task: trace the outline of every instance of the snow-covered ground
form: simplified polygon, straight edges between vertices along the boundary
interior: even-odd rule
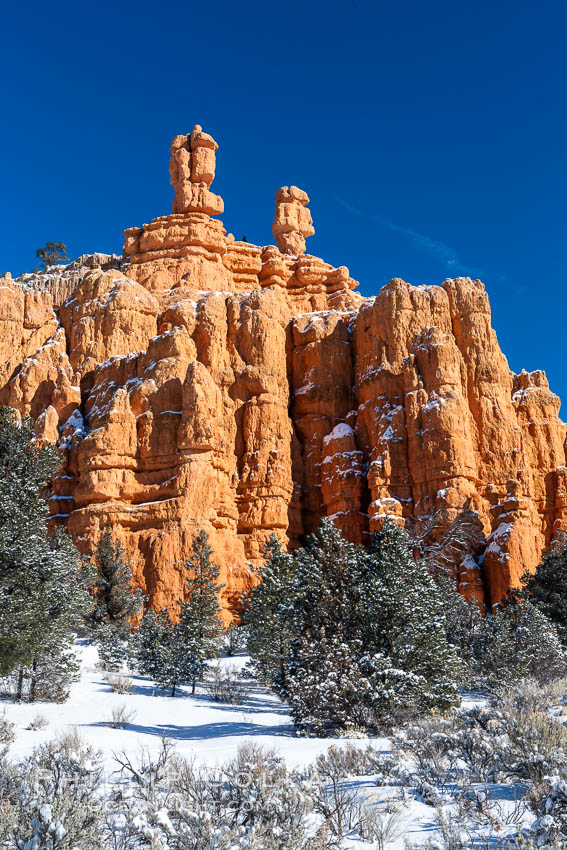
[[[12,757],[19,760],[27,755],[39,744],[75,727],[86,742],[103,751],[107,770],[116,768],[113,753],[124,752],[135,759],[141,747],[158,752],[163,734],[174,740],[177,753],[186,757],[195,756],[205,764],[213,766],[229,760],[245,740],[252,740],[267,748],[274,748],[284,757],[291,768],[305,766],[338,739],[297,737],[286,707],[277,697],[258,685],[240,707],[213,702],[207,693],[198,686],[196,696],[191,696],[189,688],[180,688],[175,697],[157,689],[149,679],[134,675],[132,692],[124,695],[113,693],[98,665],[98,654],[95,646],[84,643],[78,646],[82,661],[81,680],[72,685],[69,699],[64,704],[0,702],[0,710],[5,712],[8,719],[16,724],[16,739],[9,749]],[[112,729],[110,723],[113,708],[123,706],[134,715],[125,729]],[[220,658],[218,664],[242,668],[249,658],[240,655],[229,658]],[[26,728],[36,715],[42,715],[50,724],[42,730],[32,731]],[[355,743],[365,745],[367,740],[353,739]],[[387,746],[387,741],[375,742]]]
[[[351,743],[364,749],[369,742],[377,749],[388,752],[391,744],[386,738],[307,738],[296,735],[285,703],[257,684],[240,707],[213,702],[202,688],[193,697],[188,688],[181,688],[175,698],[157,689],[149,679],[134,675],[132,693],[122,695],[113,693],[99,666],[96,647],[84,642],[78,646],[82,664],[80,681],[72,685],[70,697],[64,704],[0,702],[0,711],[16,725],[14,742],[10,746],[10,758],[20,761],[38,745],[76,728],[84,740],[103,752],[107,776],[110,782],[118,769],[113,754],[124,753],[136,762],[142,748],[157,754],[164,734],[173,740],[177,752],[211,767],[230,760],[245,741],[253,741],[282,755],[291,769],[305,767],[332,745]],[[435,809],[409,794],[401,816],[403,832],[387,845],[392,850],[402,850],[404,842],[420,844],[435,834]],[[381,804],[391,796],[399,794],[399,789],[376,786],[375,777],[368,776],[347,780],[356,785],[369,801]],[[124,706],[132,716],[125,729],[114,729],[110,724],[113,707]],[[244,656],[220,659],[219,664],[243,667],[248,659]],[[36,715],[41,715],[49,722],[45,728],[34,731],[27,728]],[[376,846],[354,838],[345,842],[344,846],[362,849]]]

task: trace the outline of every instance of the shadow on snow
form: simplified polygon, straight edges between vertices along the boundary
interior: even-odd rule
[[[228,737],[258,737],[265,736],[294,737],[294,728],[292,724],[264,726],[254,723],[234,721],[236,722],[215,722],[192,726],[184,726],[173,724],[164,724],[152,726],[145,726],[134,723],[128,723],[124,730],[143,735],[162,737],[166,736],[174,740],[191,741]],[[111,723],[103,721],[81,725],[87,727],[110,727]]]

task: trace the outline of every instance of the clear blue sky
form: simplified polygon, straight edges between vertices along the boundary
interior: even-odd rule
[[[224,197],[226,229],[255,243],[270,244],[274,193],[281,184],[294,183],[309,191],[316,232],[307,249],[335,264],[347,264],[365,294],[373,294],[394,275],[415,283],[441,283],[445,277],[465,273],[483,278],[492,300],[494,326],[513,370],[545,368],[554,390],[567,399],[567,372],[563,345],[566,310],[567,82],[567,6],[562,1],[416,2],[232,2],[100,2],[9,3],[2,10],[2,87],[0,91],[0,269],[17,274],[35,265],[34,250],[48,240],[65,240],[72,256],[89,251],[121,251],[123,229],[171,211],[167,148],[171,137],[199,123],[220,142],[214,189]]]

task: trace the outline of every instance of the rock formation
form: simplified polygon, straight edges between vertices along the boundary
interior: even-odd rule
[[[226,615],[252,580],[250,565],[261,562],[263,545],[273,532],[292,548],[327,515],[354,541],[365,541],[388,515],[403,521],[438,514],[447,525],[466,503],[477,513],[484,535],[456,567],[462,592],[494,603],[531,568],[567,517],[566,427],[558,418],[560,404],[541,372],[512,374],[491,328],[489,303],[482,282],[459,277],[436,286],[413,286],[395,278],[373,298],[361,298],[346,266],[337,268],[305,253],[305,237],[313,232],[306,194],[293,187],[278,190],[274,230],[279,247],[237,242],[212,215],[222,211],[222,200],[211,193],[217,143],[197,126],[189,136],[177,136],[172,143],[171,177],[175,192],[173,213],[125,232],[123,259],[96,254],[43,274],[0,280],[0,402],[36,416],[39,436],[58,443],[62,467],[53,482],[50,504],[52,520],[66,523],[83,552],[91,551],[102,529],[110,523],[129,555],[135,580],[158,607],[171,605],[183,594],[182,566],[197,530],[205,528],[222,569]]]
[[[315,233],[312,220],[311,214],[307,207],[309,200],[307,193],[295,186],[284,186],[279,189],[276,195],[276,206],[273,227],[273,235],[279,250],[284,254],[288,254],[297,257],[305,253],[306,246],[305,239]]]
[[[174,188],[173,213],[190,213],[195,212],[213,215],[222,213],[224,209],[222,198],[210,192],[209,188],[215,176],[216,152],[218,145],[211,136],[202,132],[200,125],[195,125],[191,134],[175,136],[170,147],[170,181]]]

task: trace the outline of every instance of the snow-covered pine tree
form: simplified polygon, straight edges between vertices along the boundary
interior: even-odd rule
[[[564,677],[567,672],[567,653],[562,644],[555,626],[536,605],[527,599],[512,602],[496,609],[485,618],[474,647],[478,685],[498,690],[523,678],[533,678],[542,685]]]
[[[367,551],[346,542],[330,520],[323,520],[317,534],[310,539],[306,548],[295,553],[297,568],[293,599],[288,609],[290,627],[297,635],[291,642],[281,694],[289,703],[294,720],[301,726],[318,730],[376,726],[394,722],[402,716],[435,709],[446,709],[458,702],[458,683],[462,669],[453,647],[448,643],[441,595],[425,563],[416,561],[401,529],[388,520]]]
[[[39,445],[35,439],[32,420],[24,418],[21,422],[15,411],[5,407],[0,413],[0,674],[15,676],[17,697],[22,698],[24,686],[29,685],[29,695],[32,699],[37,695],[40,671],[59,668],[59,680],[72,678],[74,665],[70,649],[74,636],[72,631],[80,626],[91,604],[87,590],[90,574],[65,532],[49,533],[46,522],[47,506],[41,494],[59,464],[56,449]],[[68,682],[60,681],[55,689],[59,696]]]
[[[155,681],[160,669],[160,650],[162,642],[162,629],[164,624],[153,608],[149,608],[144,614],[134,634],[132,643],[134,662],[136,668],[140,674],[147,676]]]
[[[459,659],[464,663],[463,676],[463,684],[472,683],[476,663],[475,656],[475,646],[482,629],[484,616],[479,606],[474,600],[467,600],[458,590],[455,576],[452,570],[442,567],[436,567],[432,574],[442,599],[446,634],[449,644],[453,646]]]
[[[458,703],[458,685],[463,669],[454,648],[447,640],[443,598],[426,562],[415,559],[403,531],[393,520],[387,519],[379,533],[375,534],[369,550],[363,553],[358,562],[360,566],[353,589],[356,596],[363,656],[358,659],[362,671],[369,684],[367,698],[378,719],[389,723],[399,720],[401,716],[437,709],[445,710]]]
[[[273,685],[288,703],[294,720],[299,726],[319,732],[330,729],[348,729],[364,723],[365,711],[363,697],[364,685],[361,681],[357,659],[362,653],[351,591],[359,569],[360,548],[346,542],[330,520],[323,519],[317,532],[308,539],[306,547],[295,552],[296,572],[292,597],[286,613],[291,640],[282,678],[276,674]]]
[[[529,598],[536,607],[550,620],[554,623],[563,645],[567,647],[567,536],[566,532],[560,532],[544,555],[534,574],[524,574],[523,596]]]
[[[220,567],[210,561],[212,550],[208,543],[208,535],[202,530],[193,543],[192,557],[186,560],[185,569],[189,575],[186,581],[187,600],[180,605],[177,619],[172,619],[167,611],[163,610],[157,613],[151,609],[145,614],[134,640],[136,664],[139,671],[153,679],[160,688],[171,688],[174,697],[178,685],[191,683],[194,694],[197,679],[201,677],[207,668],[207,659],[217,655],[222,634],[222,625],[219,593],[222,587],[218,582]]]
[[[120,631],[129,631],[132,621],[140,612],[143,602],[143,597],[139,589],[132,591],[132,576],[130,568],[126,561],[122,546],[113,540],[111,528],[106,528],[97,545],[93,561],[96,572],[94,595],[96,601],[92,616],[92,621],[95,628],[101,624],[109,624]]]
[[[47,642],[42,651],[35,655],[30,667],[24,669],[24,681],[30,702],[37,700],[43,701],[62,702],[67,699],[71,682],[77,679],[80,666],[73,645],[73,635],[68,632],[59,635],[54,634]]]
[[[126,665],[131,655],[132,643],[132,636],[130,632],[125,630],[121,630],[107,623],[101,623],[93,633],[98,647],[99,660],[106,671],[119,671]]]
[[[93,565],[96,571],[95,598],[96,602],[91,619],[92,630],[99,647],[99,655],[106,669],[111,670],[118,670],[128,657],[132,621],[140,614],[143,603],[143,595],[139,589],[132,590],[132,577],[130,568],[125,559],[124,551],[119,543],[114,541],[111,530],[107,527],[99,540],[93,560]]]
[[[143,617],[134,637],[134,654],[136,667],[141,674],[147,676],[153,680],[159,688],[166,689],[170,688],[174,697],[177,686],[183,679],[183,671],[180,667],[180,659],[176,650],[176,643],[174,631],[174,625],[167,610],[163,609],[157,614],[153,609],[149,609]]]
[[[251,658],[250,667],[252,674],[264,682],[271,684],[277,682],[279,687],[284,685],[286,665],[293,632],[290,620],[286,615],[286,610],[292,599],[295,575],[295,565],[294,558],[283,551],[279,540],[275,535],[271,535],[263,551],[265,562],[257,571],[260,582],[251,591],[248,597],[243,599],[244,609],[243,620],[248,629],[247,647]]]
[[[68,694],[69,684],[78,677],[79,665],[73,647],[77,630],[83,626],[86,614],[91,610],[92,600],[88,591],[92,577],[89,565],[81,560],[70,538],[62,528],[50,532],[48,539],[51,550],[48,577],[44,572],[46,594],[49,600],[47,610],[49,629],[44,642],[36,653],[27,671],[29,682],[29,699],[63,701]]]
[[[203,529],[193,542],[192,555],[184,564],[188,575],[186,582],[186,600],[181,606],[177,631],[187,653],[187,662],[190,666],[190,678],[194,694],[197,679],[201,677],[207,668],[207,660],[218,655],[220,638],[223,631],[219,595],[223,585],[219,584],[220,567],[211,561],[212,549],[209,545],[207,534]]]
[[[31,421],[25,420],[20,424],[16,412],[4,407],[0,412],[0,674],[9,674],[17,667],[30,663],[49,632],[49,626],[41,610],[44,599],[42,582],[36,583],[43,563],[48,559],[50,550],[45,523],[47,509],[39,491],[46,486],[57,466],[57,455],[52,447],[39,448],[34,442],[34,434]]]
[[[248,629],[242,624],[233,619],[224,630],[223,637],[223,649],[228,657],[235,655],[237,651],[247,647],[248,633]]]

